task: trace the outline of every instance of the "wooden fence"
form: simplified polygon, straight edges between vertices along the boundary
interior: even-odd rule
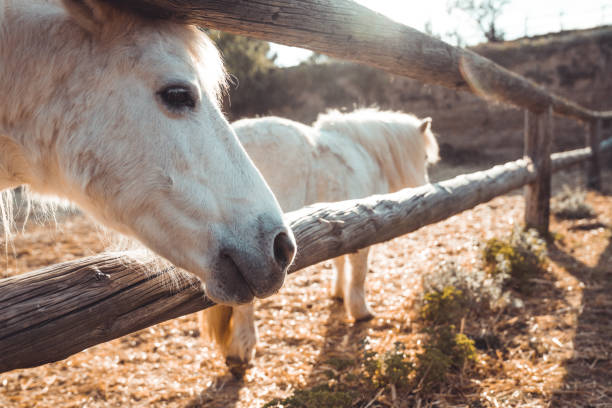
[[[395,193],[329,204],[319,204],[286,214],[298,242],[298,254],[291,272],[322,261],[391,239],[444,219],[525,185],[525,224],[544,233],[548,231],[551,173],[578,163],[588,161],[587,181],[590,188],[601,188],[600,155],[612,146],[612,139],[602,141],[602,120],[612,119],[612,112],[592,111],[560,97],[472,52],[454,47],[390,20],[348,0],[262,0],[255,2],[240,0],[149,0],[125,1],[107,0],[117,5],[155,17],[188,21],[235,33],[310,49],[333,56],[367,64],[426,82],[475,93],[483,97],[510,103],[525,109],[525,157],[484,171],[462,175],[449,180]],[[37,271],[0,280],[0,372],[58,361],[84,349],[166,320],[197,311],[213,305],[206,297],[198,280],[186,273],[154,269],[152,260],[135,259],[125,254],[104,254],[44,268]],[[569,117],[587,123],[586,148],[552,154],[553,114]],[[168,284],[170,273],[175,276],[172,284]]]

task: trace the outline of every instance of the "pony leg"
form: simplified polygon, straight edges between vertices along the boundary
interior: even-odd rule
[[[332,259],[332,263],[336,272],[332,289],[332,297],[336,299],[340,300],[344,299],[345,295],[345,256],[343,255]]]
[[[363,321],[371,319],[374,315],[368,306],[365,299],[365,281],[368,268],[368,258],[369,248],[364,248],[353,254],[348,254],[348,259],[351,267],[350,272],[348,286],[346,293],[345,304],[347,311],[356,321]]]
[[[241,376],[244,372],[244,370],[254,356],[255,346],[257,342],[257,333],[254,318],[254,308],[253,303],[236,306],[217,305],[200,312],[201,333],[207,333],[210,338],[217,343],[224,358],[231,372],[236,376]]]
[[[232,363],[247,364],[251,361],[254,356],[255,350],[255,346],[257,342],[257,332],[255,324],[254,309],[253,302],[248,304],[232,307],[233,311],[232,319],[230,327],[230,336],[226,345],[224,353],[228,366],[232,366]]]

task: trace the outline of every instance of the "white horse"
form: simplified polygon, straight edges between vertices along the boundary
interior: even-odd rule
[[[315,202],[347,200],[419,186],[428,183],[427,165],[438,160],[438,145],[431,131],[431,118],[419,119],[412,115],[396,112],[386,112],[373,109],[363,109],[345,114],[335,111],[320,116],[312,127],[285,119],[274,117],[239,120],[232,125],[244,147],[274,192],[284,211],[292,211]],[[216,306],[200,313],[201,331],[218,343],[228,365],[243,365],[252,358],[257,338],[252,304],[235,307]],[[365,300],[365,280],[367,271],[369,247],[355,253],[333,259],[336,275],[332,291],[333,296],[344,300],[347,311],[356,321],[370,319],[373,315]]]
[[[197,275],[206,285],[206,292],[215,301],[228,304],[241,304],[276,292],[282,284],[295,250],[292,234],[284,222],[276,199],[250,160],[218,107],[218,96],[223,87],[225,75],[221,60],[214,46],[196,27],[163,21],[155,21],[116,10],[100,0],[65,0],[61,2],[40,0],[0,0],[0,189],[3,193],[2,216],[5,229],[9,223],[10,188],[25,184],[35,192],[63,197],[75,203],[104,225],[138,240],[177,266]]]

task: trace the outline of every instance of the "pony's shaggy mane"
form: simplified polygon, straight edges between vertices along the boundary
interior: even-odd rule
[[[395,191],[409,184],[412,176],[423,170],[414,169],[414,164],[419,162],[409,155],[419,152],[426,152],[428,163],[436,163],[439,159],[439,149],[435,138],[428,125],[422,136],[419,132],[419,128],[423,122],[414,115],[390,111],[381,111],[375,108],[365,108],[346,113],[334,109],[319,115],[313,126],[319,133],[318,139],[323,141],[327,132],[339,135],[348,135],[352,141],[359,144],[375,158],[381,169],[387,173],[389,181],[396,185],[390,187]],[[416,129],[412,134],[406,134],[406,129]],[[381,143],[380,137],[385,139],[386,143]]]

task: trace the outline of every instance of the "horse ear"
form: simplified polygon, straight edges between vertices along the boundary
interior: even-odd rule
[[[63,6],[74,21],[87,31],[93,34],[98,33],[101,29],[104,23],[108,20],[110,12],[109,6],[98,0],[62,0]]]
[[[423,119],[422,120],[419,126],[421,133],[425,133],[426,131],[430,130],[432,121],[432,117],[428,117]]]

